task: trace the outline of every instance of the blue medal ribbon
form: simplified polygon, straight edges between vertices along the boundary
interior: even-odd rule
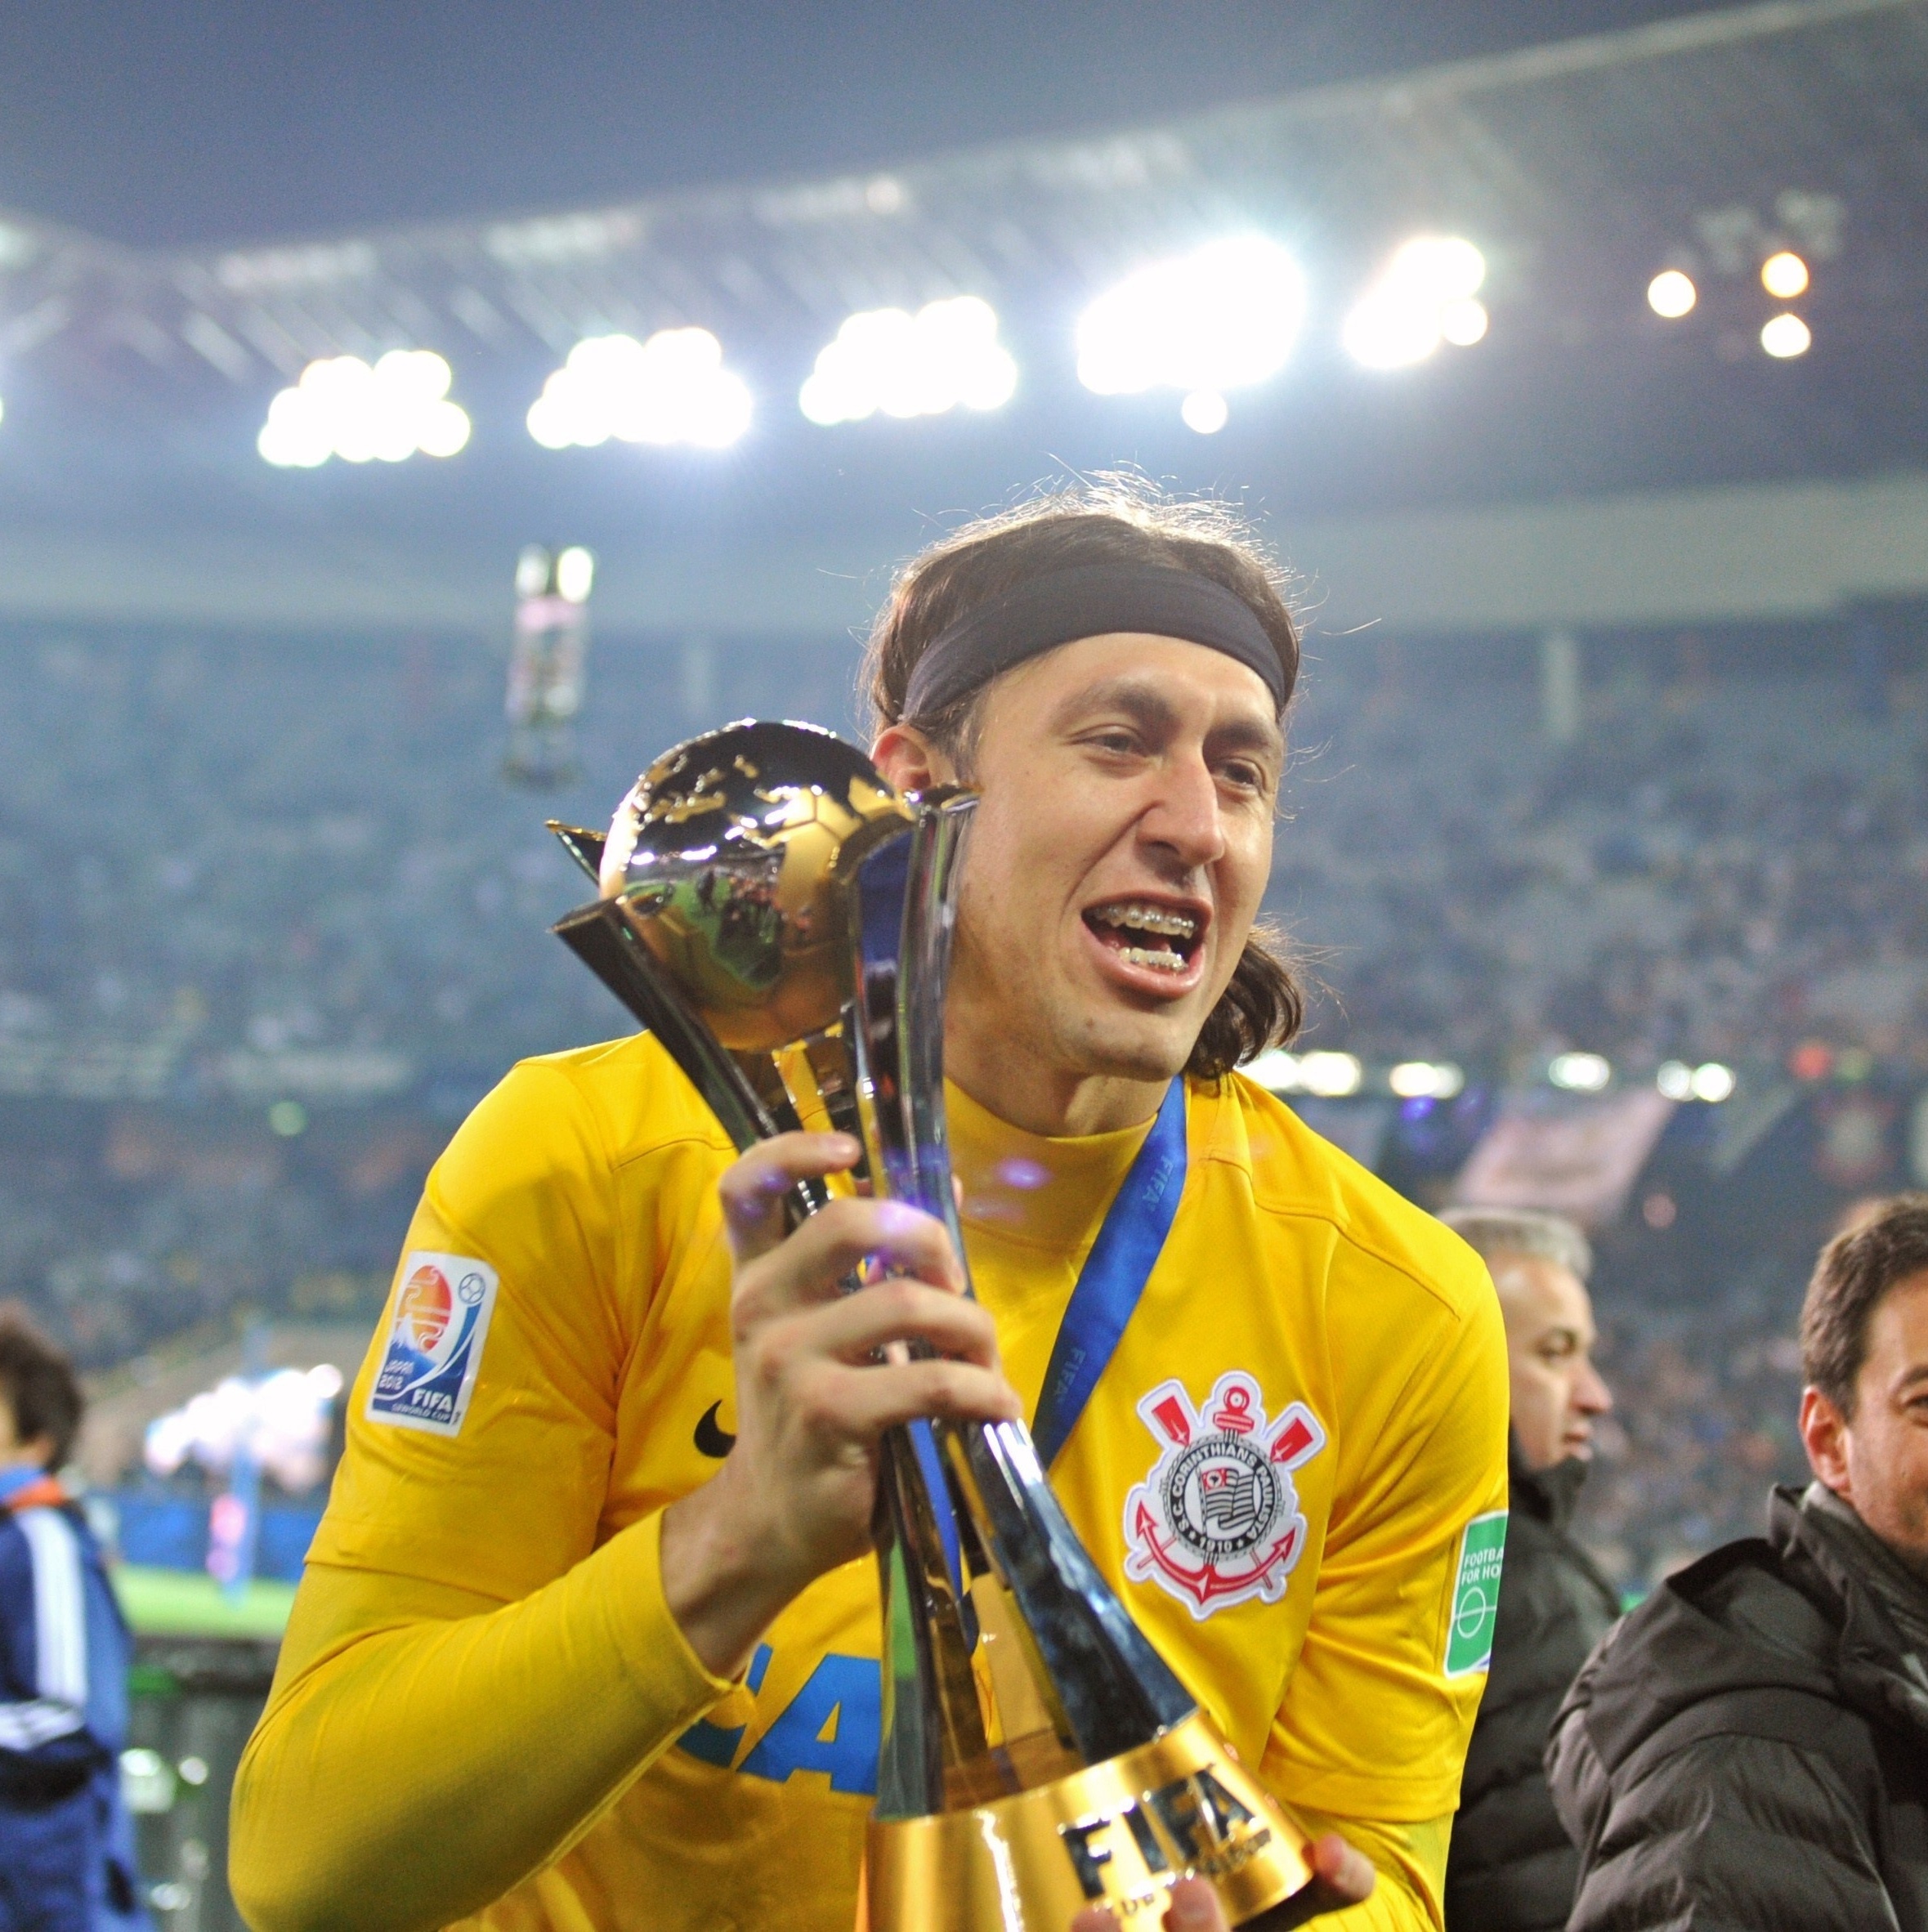
[[[1106,1215],[1065,1310],[1046,1373],[1031,1432],[1041,1464],[1048,1469],[1067,1440],[1129,1322],[1170,1232],[1181,1196],[1187,1169],[1187,1124],[1184,1083],[1182,1077],[1172,1080],[1149,1133]]]

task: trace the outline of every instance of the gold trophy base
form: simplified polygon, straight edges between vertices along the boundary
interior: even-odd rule
[[[936,1817],[870,1823],[857,1932],[1066,1932],[1076,1914],[1089,1906],[1107,1905],[1124,1927],[1156,1927],[1170,1887],[1179,1878],[1200,1876],[1214,1882],[1231,1924],[1238,1925],[1295,1895],[1312,1878],[1306,1835],[1244,1767],[1206,1716],[1197,1712],[1153,1742],[1040,1787]]]

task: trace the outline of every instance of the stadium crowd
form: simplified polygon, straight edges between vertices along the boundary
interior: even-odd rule
[[[423,1174],[454,1121],[512,1059],[620,1030],[622,1017],[545,929],[584,889],[541,825],[547,815],[596,823],[660,745],[734,713],[803,715],[848,727],[852,653],[842,639],[807,646],[604,643],[593,651],[577,777],[552,794],[516,789],[502,778],[501,655],[472,641],[375,638],[297,652],[234,637],[20,630],[0,646],[0,1295],[20,1295],[96,1369],[235,1308],[370,1313]],[[1819,636],[1744,679],[1724,674],[1695,640],[1595,641],[1583,730],[1563,745],[1542,730],[1531,647],[1326,640],[1309,665],[1270,902],[1320,982],[1308,1038],[1377,1061],[1450,1058],[1490,1085],[1528,1078],[1562,1047],[1604,1053],[1631,1078],[1669,1058],[1767,1066],[1817,1040],[1906,1074],[1928,1067],[1928,822],[1919,686],[1895,676],[1877,695],[1836,670]],[[1756,1526],[1765,1483],[1797,1469],[1792,1331],[1805,1267],[1834,1197],[1823,1192],[1767,1266],[1724,1267],[1717,1227],[1701,1238],[1696,1268],[1657,1270],[1636,1199],[1626,1235],[1602,1241],[1603,1363],[1626,1398],[1608,1424],[1581,1527],[1618,1583],[1637,1590],[1684,1555]],[[49,1072],[62,1061],[94,1067],[91,1092]]]
[[[1818,637],[1805,656],[1765,675],[1715,677],[1700,641],[1597,647],[1605,673],[1571,742],[1550,742],[1518,656],[1510,678],[1419,660],[1418,647],[1385,645],[1313,672],[1291,805],[1298,820],[1281,840],[1273,898],[1291,928],[1324,955],[1335,999],[1318,1037],[1371,1058],[1435,1057],[1514,1073],[1565,1046],[1603,1053],[1627,1069],[1649,1071],[1664,1059],[1779,1062],[1810,1040],[1928,1068],[1928,767],[1917,679],[1850,680]]]

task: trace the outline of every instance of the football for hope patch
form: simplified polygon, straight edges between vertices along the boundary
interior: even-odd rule
[[[1274,1603],[1282,1595],[1308,1535],[1291,1474],[1325,1447],[1326,1432],[1304,1402],[1291,1402],[1276,1420],[1269,1420],[1255,1378],[1235,1370],[1219,1376],[1202,1407],[1195,1410],[1183,1384],[1173,1379],[1141,1398],[1136,1411],[1163,1447],[1147,1478],[1125,1499],[1126,1575],[1135,1581],[1156,1581],[1199,1619],[1252,1598]]]
[[[365,1413],[369,1421],[454,1436],[462,1426],[477,1375],[498,1287],[497,1272],[488,1263],[472,1257],[418,1250],[405,1255],[381,1362],[369,1393]]]
[[[1508,1512],[1501,1510],[1473,1517],[1463,1533],[1447,1635],[1443,1671],[1449,1679],[1486,1671],[1490,1668],[1496,1629],[1508,1520]]]

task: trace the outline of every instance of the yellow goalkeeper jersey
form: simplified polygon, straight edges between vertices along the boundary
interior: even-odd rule
[[[777,1618],[737,1684],[707,1675],[664,1608],[655,1550],[659,1512],[712,1474],[734,1428],[728,1259],[715,1184],[732,1151],[662,1048],[642,1037],[520,1064],[465,1123],[431,1174],[382,1322],[351,1394],[347,1449],[303,1581],[273,1696],[236,1784],[234,1884],[255,1925],[427,1928],[471,1915],[499,1932],[649,1927],[651,1932],[847,1932],[875,1773],[879,1722],[878,1582],[867,1560],[823,1576]],[[1506,1363],[1500,1314],[1483,1267],[1458,1238],[1339,1152],[1252,1083],[1237,1076],[1188,1092],[1188,1170],[1175,1220],[1134,1313],[1051,1474],[1073,1524],[1130,1612],[1241,1752],[1303,1817],[1346,1831],[1381,1867],[1380,1894],[1345,1925],[1436,1925],[1449,1818],[1490,1648],[1505,1500]],[[973,1283],[996,1320],[1007,1374],[1032,1409],[1077,1272],[1147,1129],[1050,1140],[1013,1129],[952,1087],[949,1112]]]

